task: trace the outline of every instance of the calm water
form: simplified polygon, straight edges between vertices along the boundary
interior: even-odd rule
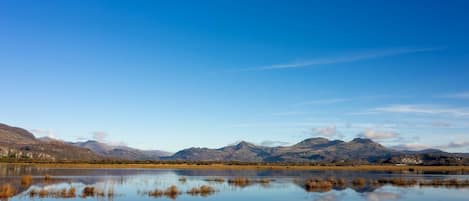
[[[469,179],[467,175],[455,173],[448,173],[444,174],[432,173],[419,174],[413,173],[369,172],[323,171],[302,171],[244,170],[240,171],[228,170],[194,170],[126,169],[57,169],[37,168],[26,166],[12,166],[0,165],[0,184],[11,183],[17,190],[17,195],[9,200],[15,201],[26,200],[60,200],[64,198],[30,198],[29,193],[30,189],[57,189],[75,187],[79,196],[84,186],[92,186],[105,191],[113,188],[114,196],[110,198],[104,197],[73,198],[67,200],[114,200],[118,201],[149,200],[174,200],[165,196],[156,198],[148,196],[144,193],[156,189],[165,189],[174,184],[184,193],[189,189],[203,185],[209,185],[216,189],[216,193],[205,196],[194,196],[183,193],[173,199],[178,200],[221,200],[225,201],[236,200],[276,201],[295,200],[301,201],[306,200],[311,201],[366,200],[370,201],[391,200],[424,200],[428,201],[469,200],[469,188],[425,187],[397,187],[389,185],[369,185],[357,187],[349,184],[345,187],[328,190],[324,192],[307,192],[302,185],[306,178],[325,178],[330,177],[345,178],[348,182],[357,177],[372,179],[396,177],[424,179],[430,180],[436,178],[449,179],[447,178]],[[231,185],[226,182],[207,182],[206,178],[222,177],[227,179],[239,176],[247,177],[254,180],[264,178],[275,179],[268,184],[253,184],[243,187]],[[28,187],[21,187],[20,180],[20,175],[33,175],[33,184]],[[52,179],[44,182],[44,174],[52,175]],[[185,182],[179,180],[186,177]]]

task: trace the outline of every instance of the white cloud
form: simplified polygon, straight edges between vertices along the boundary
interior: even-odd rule
[[[391,105],[389,106],[388,106],[376,108],[372,111],[378,112],[397,113],[413,113],[418,114],[439,115],[450,115],[460,117],[465,116],[469,116],[469,109],[467,108],[450,107],[446,107],[430,105]]]
[[[333,136],[337,134],[337,129],[335,125],[331,125],[331,126],[320,128],[315,128],[313,129],[313,133],[319,135],[327,137]]]
[[[106,142],[106,137],[107,139],[108,135],[106,132],[100,131],[96,131],[92,133],[93,137],[93,139],[99,142]]]
[[[438,149],[447,150],[454,149],[469,148],[469,141],[458,141],[456,142],[450,142],[446,144],[440,145],[430,145],[418,143],[401,144],[393,146],[391,147],[397,150],[410,150],[415,151],[433,148]]]
[[[268,147],[277,146],[284,146],[290,144],[289,142],[279,141],[266,140],[266,141],[261,142],[260,145],[265,146],[270,146]]]
[[[341,139],[341,138],[345,137],[339,132],[338,131],[336,125],[332,124],[334,125],[326,126],[327,127],[314,128],[312,129],[312,133],[314,136],[318,136],[330,138],[336,137]]]
[[[370,192],[365,194],[367,200],[370,201],[375,201],[392,200],[398,200],[401,198],[399,194],[391,192],[377,191],[373,192]]]
[[[427,145],[419,143],[409,143],[407,144],[402,144],[391,146],[391,148],[398,150],[408,150],[415,151],[422,150],[430,148],[432,148],[428,145]]]
[[[333,57],[327,58],[319,58],[297,62],[293,62],[281,64],[277,64],[255,68],[250,70],[274,70],[279,69],[302,68],[312,66],[321,65],[325,65],[341,63],[348,63],[384,57],[395,56],[405,54],[424,52],[428,52],[441,50],[445,48],[407,48],[403,47],[405,48],[400,48],[380,50],[371,51]]]
[[[54,132],[50,130],[46,129],[32,129],[29,131],[36,135],[42,137],[46,136],[47,137],[55,139],[57,139],[57,138]]]
[[[380,131],[372,129],[368,129],[362,132],[363,133],[358,134],[358,137],[364,138],[368,138],[374,140],[381,140],[394,139],[399,137],[399,134],[393,131]]]
[[[469,147],[469,141],[458,141],[456,142],[451,142],[446,145],[437,146],[437,148],[446,149],[462,148]]]
[[[124,142],[112,141],[107,139],[109,135],[107,132],[101,131],[96,131],[92,133],[92,138],[97,141],[100,142],[105,143],[109,145],[116,146],[125,146],[128,144]]]

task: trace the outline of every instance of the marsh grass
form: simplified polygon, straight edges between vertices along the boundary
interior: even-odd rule
[[[160,197],[165,196],[172,199],[176,199],[179,194],[180,196],[181,192],[177,187],[178,186],[173,185],[164,190],[156,189],[152,191],[146,192],[145,194],[151,197]]]
[[[213,187],[205,185],[201,185],[203,186],[191,188],[188,192],[187,190],[187,194],[192,195],[196,195],[207,196],[212,194],[215,193],[216,190]]]
[[[5,184],[1,186],[0,191],[0,198],[2,198],[3,199],[12,197],[16,193],[16,189],[14,189],[12,185],[8,184]]]
[[[44,176],[44,181],[46,182],[50,182],[52,180],[52,176],[47,174]]]
[[[229,179],[228,182],[231,186],[232,185],[240,187],[245,187],[253,183],[252,182],[252,181],[246,177],[237,177],[235,178]]]
[[[270,183],[271,182],[275,180],[266,178],[256,179],[250,179],[246,177],[234,177],[236,178],[228,179],[228,184],[231,185],[239,187],[245,187],[254,184],[260,184],[263,186],[268,186]]]
[[[32,184],[33,180],[32,176],[30,175],[25,175],[21,177],[21,185],[24,187],[30,186]]]
[[[164,191],[164,195],[172,199],[175,199],[180,193],[181,195],[181,193],[178,188],[174,185],[173,185],[169,187]]]
[[[194,164],[186,162],[174,163],[167,162],[169,163],[153,163],[149,164],[129,163],[116,164],[108,163],[35,163],[34,165],[39,167],[62,168],[150,168],[173,169],[230,169],[253,170],[263,169],[274,170],[288,169],[293,170],[326,170],[349,171],[380,171],[403,172],[411,172],[422,173],[427,171],[434,172],[455,172],[462,173],[469,172],[469,166],[407,166],[385,165],[340,165],[342,166],[334,165],[320,165],[298,164],[291,164],[285,165],[276,163],[254,164],[240,164],[218,163]],[[20,165],[25,163],[16,163]]]
[[[76,189],[73,187],[69,187],[71,188],[53,189],[47,189],[43,188],[39,190],[37,189],[33,189],[28,192],[30,193],[28,193],[31,198],[37,197],[42,198],[75,198],[76,196]]]
[[[364,178],[359,177],[357,178],[356,178],[352,180],[352,184],[355,186],[361,187],[366,185],[367,184],[367,180]]]
[[[96,188],[92,186],[87,186],[82,190],[82,194],[81,196],[85,198],[87,197],[91,197],[96,195],[97,193]]]
[[[331,190],[333,186],[333,183],[330,181],[318,179],[310,179],[305,182],[304,186],[307,192],[326,192]]]
[[[99,189],[93,186],[87,186],[83,188],[81,195],[82,198],[93,197],[102,197],[100,198],[106,197],[110,199],[111,199],[116,195],[115,192],[114,188],[111,187],[106,190],[104,189]]]
[[[151,197],[160,197],[164,195],[164,192],[162,190],[156,189],[155,190],[147,192],[147,195]]]

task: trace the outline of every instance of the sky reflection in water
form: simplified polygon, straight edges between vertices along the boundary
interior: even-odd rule
[[[138,169],[42,169],[27,167],[0,166],[0,184],[10,183],[19,189],[19,194],[9,200],[15,201],[24,200],[61,200],[57,198],[30,198],[29,193],[30,189],[57,189],[73,187],[77,188],[77,198],[67,200],[86,200],[80,196],[82,189],[86,186],[93,186],[106,192],[111,188],[115,194],[109,198],[105,196],[98,199],[122,201],[133,200],[173,200],[167,196],[157,197],[150,197],[145,193],[157,189],[163,190],[174,184],[183,193],[177,196],[175,200],[222,200],[226,201],[243,200],[269,201],[300,200],[334,201],[345,200],[365,200],[370,201],[393,200],[466,200],[469,195],[469,188],[423,187],[416,186],[410,187],[398,187],[387,185],[370,185],[359,187],[350,186],[315,192],[307,192],[303,187],[303,181],[308,178],[325,178],[329,177],[344,178],[349,181],[357,177],[362,177],[368,179],[376,179],[386,177],[400,177],[421,179],[446,178],[469,179],[468,175],[446,174],[399,174],[384,172],[363,172],[301,171],[279,171],[261,170],[257,171],[245,170],[238,171],[230,170],[160,170]],[[268,178],[276,180],[266,184],[255,183],[242,187],[228,184],[227,179],[242,176],[254,179]],[[185,194],[190,188],[208,185],[216,189],[214,194],[203,196]],[[28,175],[33,175],[33,186],[23,187],[19,185],[20,175]],[[205,179],[223,177],[226,182],[210,182]],[[53,175],[53,180],[46,182],[42,179],[45,174]],[[96,197],[88,197],[87,200],[96,200]],[[188,179],[185,181],[179,181],[183,177]]]

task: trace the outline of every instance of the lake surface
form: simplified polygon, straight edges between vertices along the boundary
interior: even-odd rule
[[[363,178],[369,181],[384,178],[401,178],[421,180],[448,179],[468,180],[469,176],[459,173],[416,173],[410,172],[398,173],[378,171],[374,172],[347,171],[271,170],[180,170],[158,169],[70,169],[38,168],[26,166],[0,165],[0,184],[11,184],[17,191],[16,195],[8,200],[14,201],[27,200],[60,200],[65,199],[51,196],[42,197],[37,196],[31,197],[30,192],[34,189],[38,190],[45,189],[50,191],[72,187],[76,188],[77,197],[66,200],[114,200],[118,201],[149,200],[221,200],[226,201],[239,200],[274,201],[314,201],[365,200],[370,201],[393,200],[423,200],[430,201],[469,200],[469,188],[465,187],[455,188],[456,187],[413,186],[401,187],[388,184],[381,184],[351,185],[353,178]],[[304,181],[309,178],[332,178],[344,178],[348,184],[340,187],[324,188],[307,191],[304,186]],[[158,189],[163,190],[173,185],[177,186],[182,193],[175,196],[166,196],[156,197],[148,196],[148,192]],[[211,186],[216,189],[216,193],[204,195],[192,195],[186,193],[189,189],[203,185]],[[96,197],[81,197],[83,188],[91,186],[102,190],[106,194]],[[248,178],[252,181],[258,181],[264,179],[273,180],[268,183],[254,182],[244,185],[234,185],[226,181],[238,177]],[[32,183],[25,186],[20,183],[21,175],[33,175]],[[206,181],[215,178],[225,178],[224,182]],[[51,179],[45,180],[43,175],[51,175]],[[113,192],[109,197],[106,192]]]

